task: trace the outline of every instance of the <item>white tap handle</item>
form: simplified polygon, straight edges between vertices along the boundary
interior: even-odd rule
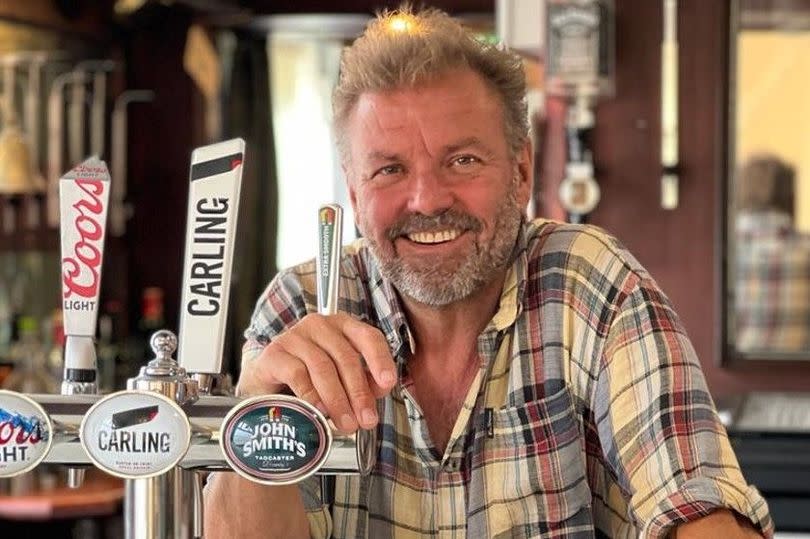
[[[230,140],[198,148],[192,154],[187,219],[184,268],[183,272],[178,357],[178,363],[190,373],[221,373],[233,256],[245,146],[244,140],[236,138]]]

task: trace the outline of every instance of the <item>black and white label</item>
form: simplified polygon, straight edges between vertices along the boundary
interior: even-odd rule
[[[189,315],[198,316],[214,316],[220,313],[222,298],[226,242],[228,235],[229,219],[233,220],[234,216],[229,214],[230,201],[228,197],[204,197],[196,201],[192,233],[188,287],[187,299],[185,307]]]
[[[108,396],[91,407],[81,424],[80,431],[81,442],[91,459],[99,468],[113,475],[127,479],[150,477],[164,473],[174,467],[186,453],[190,443],[191,429],[186,415],[176,403],[160,394],[151,392],[123,391]]]

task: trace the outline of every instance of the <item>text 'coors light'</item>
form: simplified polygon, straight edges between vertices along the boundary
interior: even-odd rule
[[[95,158],[90,158],[67,173],[60,179],[60,226],[62,261],[62,304],[66,339],[64,383],[95,384],[96,358],[93,340],[96,330],[107,213],[110,188],[110,176],[105,162]]]

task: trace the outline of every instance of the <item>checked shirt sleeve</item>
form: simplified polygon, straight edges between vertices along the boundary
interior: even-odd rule
[[[242,351],[242,362],[251,361],[256,358],[263,349],[271,340],[316,308],[310,302],[312,298],[305,300],[305,285],[301,280],[314,281],[314,264],[308,264],[281,272],[273,279],[259,298],[257,302],[248,327],[244,333],[245,341]],[[295,270],[301,269],[300,273]]]
[[[593,396],[596,422],[604,457],[629,503],[629,516],[644,538],[663,537],[677,524],[697,519],[718,508],[728,508],[747,518],[766,536],[773,535],[773,526],[765,501],[755,488],[746,483],[710,396],[696,354],[668,300],[649,276],[641,271],[630,274],[604,343],[601,369],[598,375]]]

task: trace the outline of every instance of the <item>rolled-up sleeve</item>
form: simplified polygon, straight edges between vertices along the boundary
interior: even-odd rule
[[[718,508],[730,509],[750,520],[760,532],[769,537],[773,535],[773,527],[766,502],[755,487],[746,484],[740,474],[738,480],[731,482],[720,478],[700,477],[690,479],[681,484],[677,490],[659,502],[655,508],[654,516],[649,519],[642,533],[642,537],[663,537],[674,526],[706,515]]]
[[[629,517],[644,537],[663,537],[676,525],[702,517],[719,508],[728,508],[747,518],[768,538],[773,535],[773,524],[765,501],[756,488],[748,485],[743,476],[709,392],[696,354],[669,301],[649,277],[636,275],[637,282],[626,288],[627,292],[613,318],[605,344],[593,399],[599,437],[607,464],[629,502]]]

